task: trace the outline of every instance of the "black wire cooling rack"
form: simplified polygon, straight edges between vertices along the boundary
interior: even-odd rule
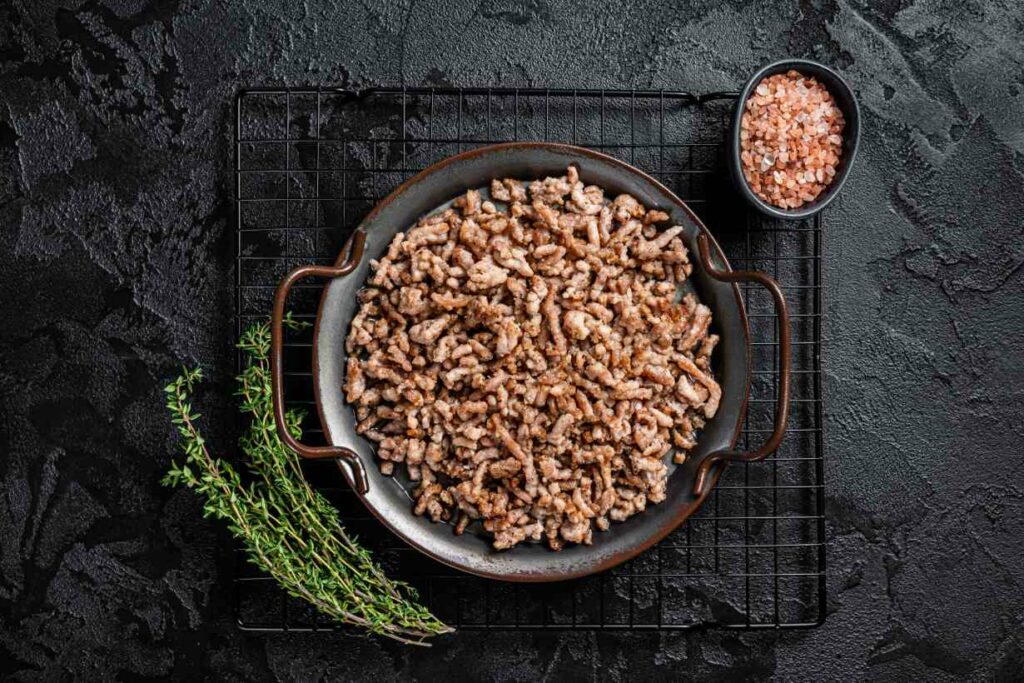
[[[825,619],[825,559],[823,507],[821,349],[823,219],[787,223],[766,219],[745,208],[726,180],[723,150],[736,93],[693,94],[685,92],[430,87],[383,88],[361,91],[322,88],[245,90],[236,101],[237,321],[239,329],[268,315],[276,282],[294,266],[334,261],[342,244],[368,211],[402,181],[442,158],[479,146],[512,140],[543,140],[583,145],[625,160],[659,179],[689,204],[714,233],[735,268],[764,270],[781,282],[792,312],[793,360],[791,419],[784,445],[765,462],[729,466],[708,501],[690,520],[652,549],[625,564],[598,576],[550,585],[513,585],[460,574],[415,552],[372,519],[330,464],[307,464],[307,475],[337,506],[347,526],[369,545],[390,573],[411,583],[439,617],[461,629],[680,629],[712,625],[743,628],[811,627]],[[332,624],[302,602],[286,596],[272,580],[245,563],[236,548],[234,604],[240,628],[261,631],[332,630]],[[759,287],[742,291],[752,328],[754,371],[749,412],[742,438],[746,450],[771,432],[775,396],[776,322],[769,294]],[[311,337],[296,333],[285,343],[288,406],[308,408],[306,441],[323,440],[312,399]],[[301,318],[313,319],[321,285],[295,286],[288,306]]]

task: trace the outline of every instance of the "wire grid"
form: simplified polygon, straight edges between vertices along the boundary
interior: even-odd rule
[[[307,477],[337,506],[345,524],[370,546],[389,573],[412,584],[437,616],[461,629],[681,629],[712,625],[741,628],[811,627],[824,622],[825,594],[821,392],[822,218],[797,222],[773,221],[746,209],[726,180],[723,149],[736,93],[711,93],[522,89],[390,88],[358,92],[320,88],[245,90],[237,99],[236,146],[237,249],[237,328],[267,317],[275,285],[290,268],[309,263],[331,263],[361,218],[398,184],[441,158],[476,147],[510,140],[543,140],[583,145],[625,160],[656,177],[687,202],[717,237],[734,268],[768,271],[781,283],[791,309],[793,369],[790,425],[783,446],[765,462],[729,466],[703,507],[661,543],[629,562],[597,576],[549,585],[511,585],[458,573],[412,550],[371,517],[330,463],[305,463]],[[259,631],[333,630],[335,626],[303,602],[286,596],[270,578],[246,564],[237,548],[233,603],[240,628]],[[751,325],[753,349],[752,393],[741,444],[750,449],[771,432],[777,363],[776,319],[768,293],[752,284],[741,288]],[[289,407],[308,408],[305,441],[324,442],[312,398],[310,331],[286,337],[286,393]],[[322,282],[294,286],[289,306],[299,319],[314,319]]]

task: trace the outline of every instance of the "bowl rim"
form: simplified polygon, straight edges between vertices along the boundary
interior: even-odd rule
[[[740,92],[733,115],[729,154],[729,162],[731,174],[742,195],[753,207],[770,216],[788,220],[801,220],[815,215],[831,203],[839,193],[854,163],[859,145],[860,131],[860,113],[859,104],[851,86],[838,72],[823,63],[803,58],[785,58],[762,66],[749,78]],[[839,161],[841,166],[831,185],[824,190],[824,197],[798,209],[782,209],[764,201],[754,194],[742,172],[740,156],[740,127],[745,105],[757,84],[767,76],[793,69],[798,71],[802,68],[810,68],[819,72],[807,74],[818,79],[823,74],[831,81],[823,84],[831,91],[835,85],[847,93],[849,106],[843,105],[832,91],[833,98],[843,111],[846,122],[843,158]]]

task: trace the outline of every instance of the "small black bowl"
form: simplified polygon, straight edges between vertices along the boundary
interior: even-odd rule
[[[750,204],[763,213],[773,217],[785,219],[802,219],[812,216],[830,203],[838,193],[846,180],[855,158],[860,134],[860,117],[858,104],[852,90],[843,78],[831,69],[817,62],[801,59],[786,59],[768,65],[757,71],[746,84],[739,98],[733,119],[729,158],[730,173],[736,186]],[[785,72],[793,70],[816,79],[826,87],[841,110],[845,119],[845,128],[843,132],[843,151],[832,183],[812,202],[796,209],[783,209],[764,202],[753,193],[742,172],[740,141],[741,118],[747,102],[757,85],[766,77]]]

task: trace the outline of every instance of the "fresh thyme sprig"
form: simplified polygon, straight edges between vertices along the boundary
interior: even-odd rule
[[[427,645],[426,638],[453,631],[418,602],[415,590],[407,584],[388,578],[365,548],[341,526],[336,509],[306,483],[296,455],[279,440],[273,416],[271,379],[269,369],[270,332],[266,322],[247,328],[237,345],[246,355],[245,368],[237,378],[241,412],[251,415],[250,423],[239,443],[256,480],[245,484],[230,463],[211,455],[197,426],[198,414],[194,414],[190,398],[202,375],[200,368],[188,369],[165,389],[168,408],[182,438],[183,462],[174,464],[162,481],[167,485],[184,485],[205,497],[204,515],[226,520],[230,531],[242,542],[249,560],[276,579],[289,594],[304,599],[332,618],[405,643]],[[298,439],[302,414],[291,410],[286,416],[289,429]],[[285,323],[296,330],[304,325],[287,316]]]

